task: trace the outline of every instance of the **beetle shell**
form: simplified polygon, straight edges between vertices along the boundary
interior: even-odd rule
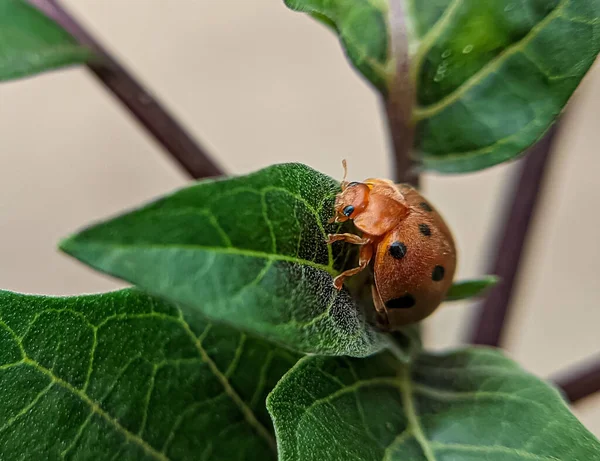
[[[400,187],[409,209],[405,218],[400,221],[394,229],[386,234],[376,247],[375,253],[374,270],[376,293],[375,303],[379,310],[384,309],[387,315],[387,321],[392,328],[414,323],[427,317],[440,305],[452,283],[456,268],[456,250],[451,232],[438,212],[415,190],[406,186]]]
[[[334,222],[352,220],[362,236],[351,234],[337,234],[328,236],[328,244],[340,240],[361,246],[359,267],[345,271],[333,280],[336,288],[341,289],[344,279],[362,271],[372,262],[374,271],[373,300],[379,315],[381,326],[392,330],[421,320],[430,315],[443,301],[452,283],[456,269],[456,248],[451,232],[443,219],[434,207],[415,189],[408,185],[394,183],[384,179],[368,179],[362,182],[342,183],[342,192],[336,196]]]

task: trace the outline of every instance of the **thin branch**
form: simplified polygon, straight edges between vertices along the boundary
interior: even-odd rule
[[[393,147],[395,164],[395,179],[400,182],[418,186],[419,179],[412,156],[414,137],[414,124],[412,120],[412,113],[414,105],[414,88],[410,78],[410,60],[408,46],[408,38],[405,7],[402,0],[391,0],[389,5],[390,9],[389,20],[391,47],[391,54],[396,62],[396,72],[394,80],[390,84],[389,92],[385,102],[385,108],[389,132]]]
[[[500,237],[494,262],[490,272],[500,277],[500,283],[489,291],[488,295],[479,310],[471,336],[471,343],[492,346],[499,346],[502,339],[505,324],[510,308],[519,269],[526,241],[527,235],[534,217],[546,173],[551,163],[552,149],[558,128],[555,123],[546,134],[528,153],[524,160],[512,198],[507,210],[502,215],[503,230]]]
[[[580,367],[560,374],[563,376],[553,380],[559,388],[561,388],[566,397],[569,402],[573,403],[600,391],[600,355]]]
[[[218,176],[222,174],[221,168],[214,162],[203,148],[196,142],[192,138],[167,110],[136,80],[132,74],[120,64],[55,0],[28,0],[30,4],[38,9],[55,21],[74,37],[79,43],[90,48],[98,55],[98,59],[88,62],[87,67],[121,102],[142,125],[171,155],[188,174],[194,178]]]

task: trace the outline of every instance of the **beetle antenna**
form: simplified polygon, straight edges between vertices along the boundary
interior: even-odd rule
[[[344,172],[343,178],[341,184],[341,186],[342,190],[346,189],[347,185],[348,184],[346,180],[347,176],[347,164],[346,159],[342,159],[342,164]]]

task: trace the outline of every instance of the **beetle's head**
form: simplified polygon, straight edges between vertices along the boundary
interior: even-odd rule
[[[346,176],[347,170],[346,161],[343,159],[344,177],[341,184],[342,190],[336,197],[335,202],[335,214],[330,222],[344,222],[350,219],[354,219],[365,210],[369,202],[370,188],[367,184],[358,182],[346,182]]]

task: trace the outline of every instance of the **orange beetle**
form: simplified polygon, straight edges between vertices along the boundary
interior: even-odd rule
[[[397,185],[386,179],[367,179],[362,182],[346,182],[347,166],[343,160],[344,176],[341,186],[343,191],[335,197],[335,215],[330,222],[344,222],[351,219],[363,236],[348,233],[328,235],[327,244],[339,241],[360,245],[359,266],[344,272],[334,279],[334,285],[338,290],[342,288],[345,279],[362,271],[374,260],[374,283],[372,287],[372,295],[382,328],[392,329],[416,322],[430,315],[442,302],[452,283],[456,267],[456,250],[451,232],[439,213],[412,186],[401,184]]]

